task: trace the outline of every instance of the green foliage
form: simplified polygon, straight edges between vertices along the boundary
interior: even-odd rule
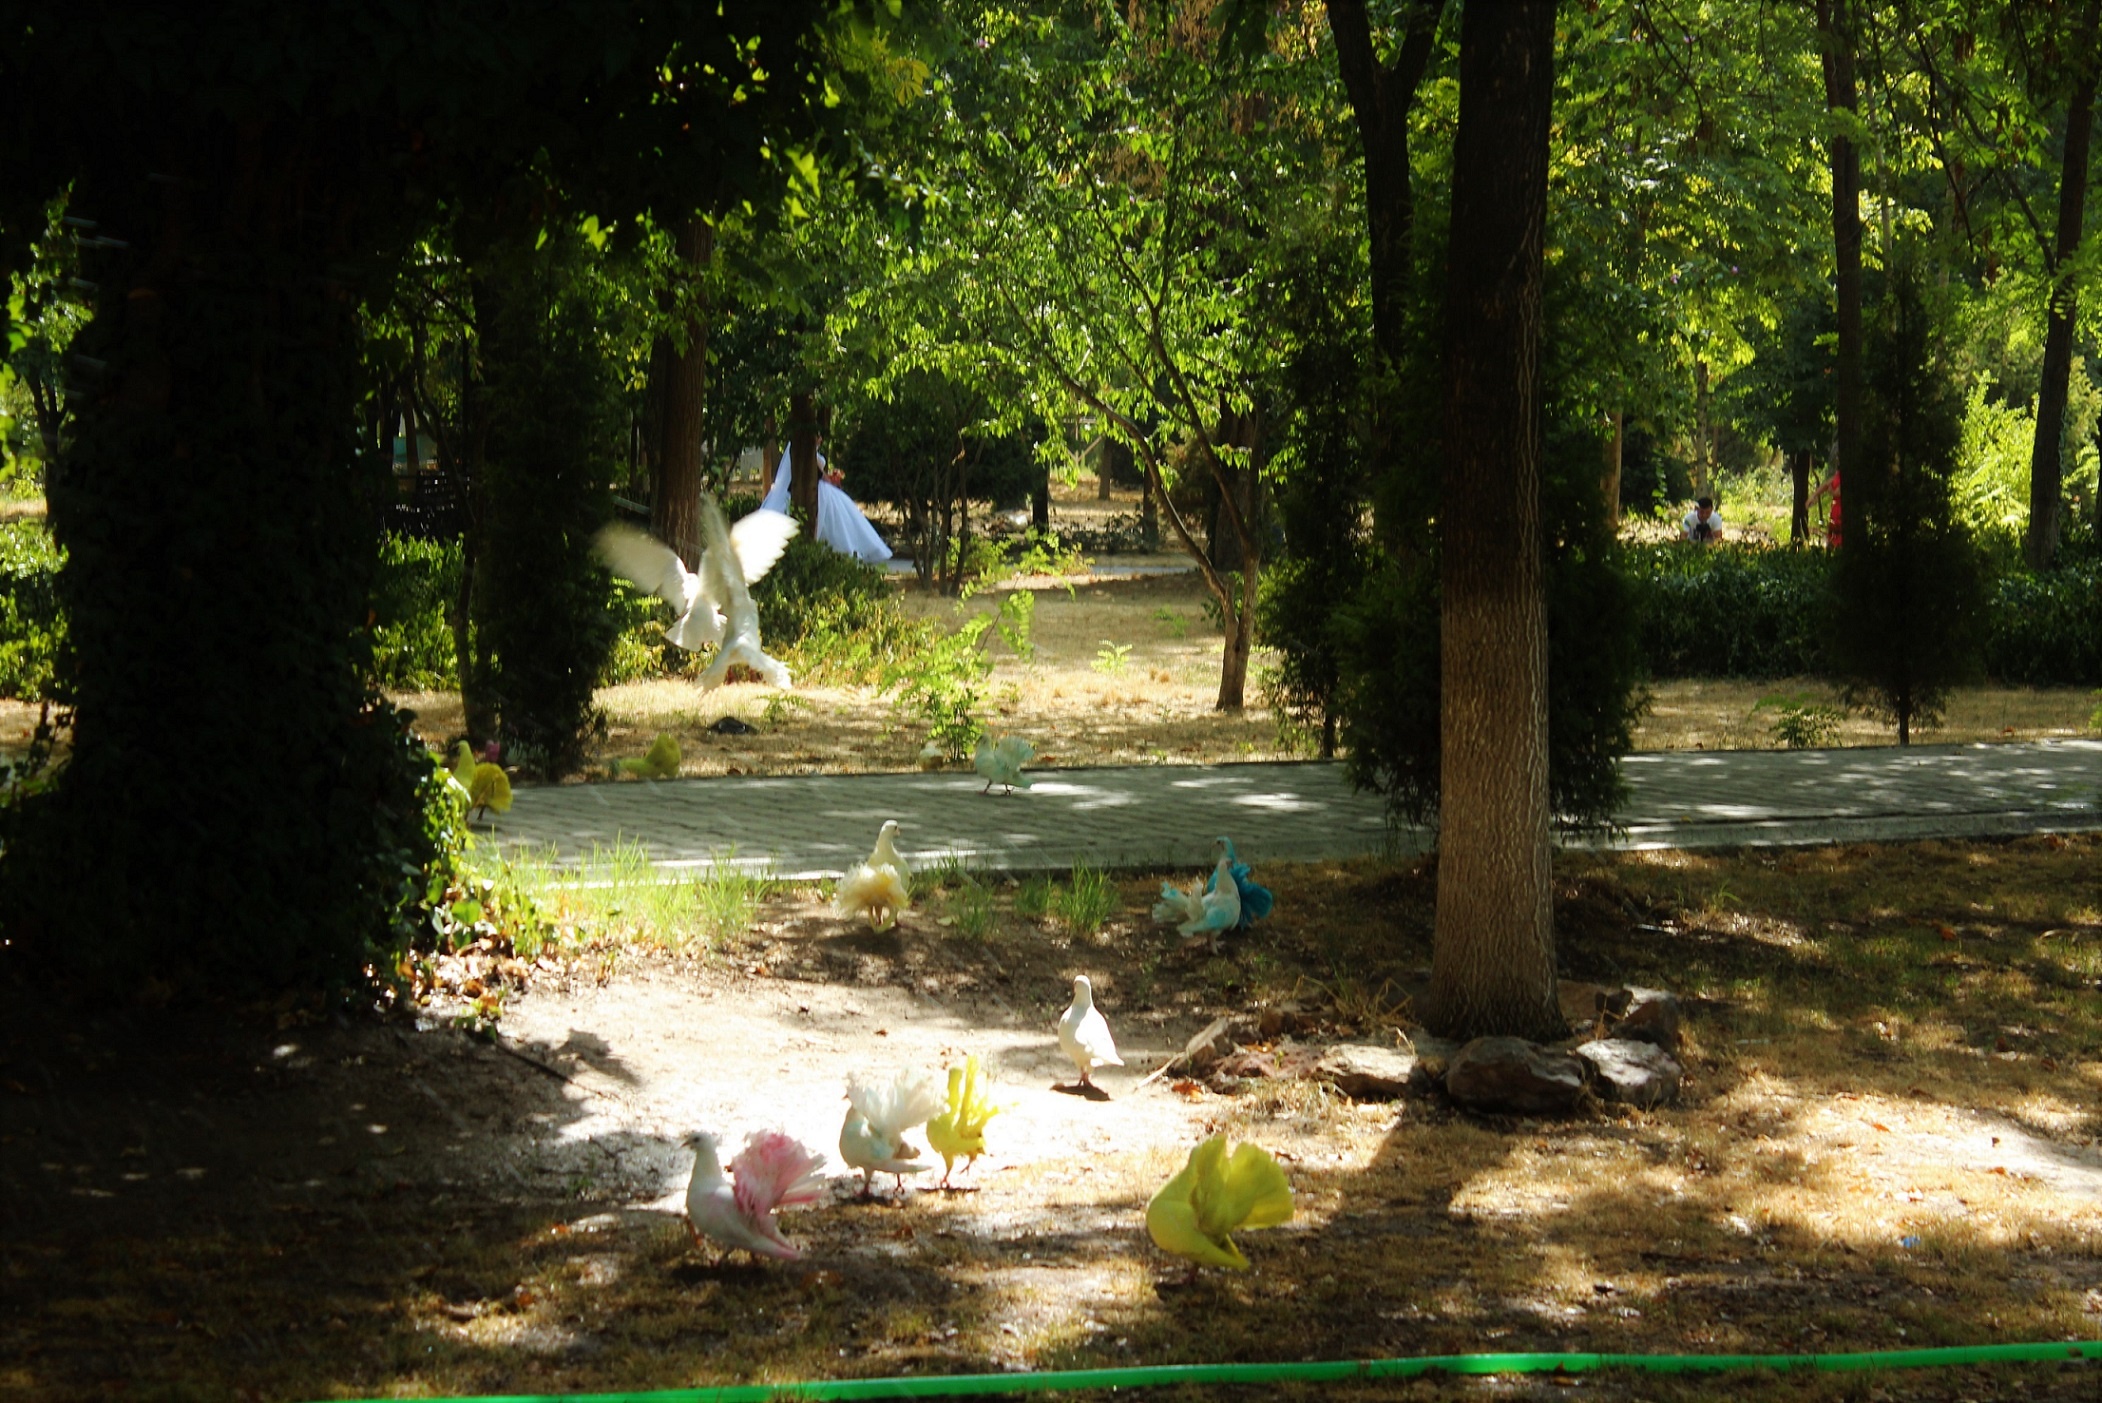
[[[2029,482],[2035,423],[2033,408],[2027,410],[1992,398],[1990,379],[1982,375],[1974,381],[1965,402],[1957,454],[1958,467],[1953,484],[1957,518],[1981,542],[2001,548],[1996,553],[2011,558],[2018,554],[2021,537],[2027,526]]]
[[[1659,677],[1712,676],[1771,677],[1811,674],[1822,667],[1832,559],[1829,553],[1726,544],[1700,547],[1676,542],[1625,548],[1623,556],[1640,603],[1641,654],[1652,675]]]
[[[1074,932],[1092,935],[1115,911],[1119,900],[1115,884],[1105,872],[1077,861],[1071,870],[1069,880],[1055,889],[1048,899],[1048,911]]]
[[[66,643],[66,620],[59,601],[58,576],[65,559],[41,521],[23,520],[0,523],[0,696],[29,701],[64,696],[58,684],[58,668]]]
[[[1637,595],[1624,574],[1605,522],[1597,486],[1598,440],[1589,425],[1550,419],[1543,479],[1543,513],[1548,531],[1547,571],[1549,798],[1558,822],[1575,827],[1607,824],[1621,795],[1617,761],[1631,746],[1633,724],[1641,709]],[[1441,752],[1438,561],[1435,552],[1419,548],[1411,553],[1393,549],[1369,571],[1359,592],[1339,605],[1333,628],[1342,687],[1340,708],[1354,781],[1386,794],[1391,812],[1414,821],[1429,817],[1438,807]]]
[[[1960,411],[1937,344],[1937,333],[1916,272],[1907,268],[1893,278],[1868,347],[1861,472],[1848,471],[1845,539],[1834,573],[1835,606],[1831,628],[1833,666],[1847,704],[1892,720],[1904,745],[1916,723],[1932,724],[1941,715],[1949,687],[1978,669],[1984,630],[1984,579],[1978,554],[1954,514],[1951,489],[1960,437]]]
[[[943,923],[950,925],[958,935],[971,940],[983,940],[991,933],[995,917],[995,907],[992,892],[987,886],[969,873],[961,873],[955,885],[945,889],[942,899]]]
[[[1840,711],[1807,694],[1763,696],[1753,710],[1772,710],[1776,713],[1770,727],[1773,736],[1789,749],[1815,748],[1828,745],[1836,733],[1844,715]]]
[[[994,621],[991,615],[980,614],[966,619],[952,632],[927,635],[922,647],[885,663],[878,675],[878,689],[892,697],[894,708],[917,727],[952,760],[968,756],[986,728],[978,713],[993,665],[982,643]]]
[[[1093,670],[1108,676],[1120,676],[1127,670],[1129,657],[1134,645],[1130,644],[1119,644],[1106,639],[1100,641],[1100,645],[1090,665]]]
[[[2042,574],[2012,569],[1992,585],[1986,626],[1985,665],[1990,675],[2004,683],[2019,685],[2094,685],[2102,682],[2102,562],[2092,558],[2084,561],[2064,560],[2052,571]]]
[[[455,642],[446,616],[458,595],[463,550],[458,540],[438,541],[391,533],[381,537],[378,563],[371,594],[372,634],[372,679],[376,685],[397,690],[431,690],[458,686]]]
[[[936,629],[906,616],[882,570],[799,534],[765,578],[752,589],[767,650],[787,664],[798,681],[822,684],[871,684],[915,654]]]
[[[591,534],[608,517],[618,431],[618,386],[599,340],[594,266],[576,243],[555,237],[531,255],[515,251],[495,256],[477,287],[489,425],[481,524],[485,533],[474,585],[476,667],[500,719],[507,757],[551,778],[577,770],[604,723],[591,695],[612,651],[620,621],[607,610],[606,575],[592,548]]]

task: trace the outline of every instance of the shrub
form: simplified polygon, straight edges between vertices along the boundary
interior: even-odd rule
[[[370,605],[372,616],[372,679],[377,686],[405,690],[431,690],[458,686],[457,657],[447,615],[458,595],[463,552],[460,541],[437,541],[391,533],[382,538]]]
[[[1892,721],[1901,747],[1909,743],[1913,726],[1939,720],[1950,686],[1969,677],[1980,662],[1985,606],[1984,581],[1978,552],[1954,513],[1952,482],[1961,435],[1961,415],[1944,367],[1942,347],[1916,271],[1904,267],[1895,277],[1867,352],[1861,459],[1872,471],[1847,473],[1846,536],[1833,574],[1832,659],[1847,704]]]
[[[57,683],[58,661],[66,639],[65,616],[59,600],[57,577],[64,558],[40,521],[19,521],[0,525],[0,696],[32,701],[61,696]]]
[[[2102,685],[2102,561],[2067,563],[2043,575],[2019,570],[2003,575],[1992,588],[1988,610],[1985,648],[1987,671],[2001,682],[2019,685]]]
[[[1830,553],[1730,545],[1705,546],[1670,543],[1627,548],[1623,558],[1639,599],[1641,651],[1652,677],[1724,676],[1767,677],[1799,675],[1817,671],[1823,660],[1822,634],[1832,563]]]

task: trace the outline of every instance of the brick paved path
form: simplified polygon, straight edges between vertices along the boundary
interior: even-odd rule
[[[975,775],[959,773],[696,779],[522,788],[494,834],[505,848],[534,847],[571,861],[619,837],[646,845],[654,862],[670,870],[701,870],[726,859],[791,877],[833,876],[866,851],[884,818],[900,820],[902,849],[922,862],[953,860],[1003,870],[1066,870],[1077,860],[1114,868],[1185,868],[1203,862],[1213,835],[1227,833],[1249,861],[1313,859],[1425,848],[1430,835],[1410,828],[1388,834],[1377,796],[1352,793],[1341,765],[1311,762],[1046,770],[1031,791],[985,796]],[[1684,847],[1969,836],[2102,829],[2102,741],[2056,741],[2019,744],[1783,751],[1645,753],[1625,759],[1630,798],[1618,817],[1622,832],[1584,845]]]

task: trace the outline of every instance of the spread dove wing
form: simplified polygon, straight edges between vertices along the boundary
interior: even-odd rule
[[[799,528],[791,517],[759,510],[740,520],[735,532],[727,529],[714,498],[704,491],[699,498],[699,517],[706,549],[701,564],[705,592],[723,612],[722,643],[716,655],[696,681],[702,690],[710,690],[722,683],[731,664],[742,664],[756,671],[769,686],[786,689],[792,684],[788,668],[762,650],[758,612],[747,587],[772,566]]]
[[[1091,981],[1084,975],[1074,977],[1071,1003],[1059,1021],[1057,1032],[1061,1047],[1078,1068],[1080,1086],[1091,1086],[1091,1072],[1096,1067],[1110,1065],[1123,1066],[1106,1021],[1093,1004]]]
[[[780,1233],[773,1216],[776,1208],[815,1201],[822,1188],[817,1173],[823,1159],[779,1130],[753,1134],[724,1174],[714,1136],[698,1131],[684,1142],[696,1153],[686,1199],[689,1222],[696,1235],[710,1239],[726,1250],[742,1249],[754,1255],[793,1261],[801,1252]]]
[[[1003,1108],[992,1102],[981,1074],[980,1058],[970,1054],[963,1065],[949,1068],[946,1104],[940,1113],[927,1120],[926,1131],[930,1147],[943,1157],[945,1168],[942,1185],[947,1186],[957,1158],[966,1158],[966,1167],[985,1151],[985,1128],[990,1119]]]
[[[887,1082],[874,1082],[855,1076],[847,1082],[848,1109],[842,1126],[840,1149],[843,1160],[864,1173],[864,1196],[872,1192],[873,1178],[878,1171],[896,1175],[901,1188],[903,1174],[923,1172],[930,1167],[906,1137],[908,1132],[942,1110],[946,1102],[942,1090],[925,1071],[903,1070]]]
[[[910,904],[910,871],[895,845],[896,820],[885,821],[869,857],[850,866],[841,878],[834,900],[834,913],[842,918],[865,917],[873,930],[887,929]]]
[[[715,533],[709,531],[708,513],[714,508],[713,498],[702,494],[703,554],[696,571],[687,571],[677,553],[662,542],[636,529],[615,523],[604,527],[595,538],[596,553],[613,574],[667,601],[678,615],[664,633],[675,644],[690,651],[722,642],[732,603],[730,587],[718,577],[724,571],[711,571],[708,551],[716,551],[719,537],[730,544],[717,565],[734,558],[739,578],[737,592],[762,578],[778,560],[797,529],[793,520],[777,513],[753,512],[722,533],[719,509],[715,511]],[[757,638],[755,610],[751,634]]]
[[[1036,755],[1033,744],[1023,737],[1007,736],[996,741],[988,735],[980,738],[974,750],[974,769],[987,781],[980,793],[988,793],[994,784],[1001,784],[1005,792],[1011,794],[1015,787],[1030,789],[1034,781],[1023,772],[1023,766]]]
[[[1229,1235],[1235,1231],[1287,1222],[1294,1212],[1291,1188],[1279,1166],[1262,1147],[1246,1142],[1229,1155],[1224,1135],[1211,1137],[1193,1149],[1184,1168],[1163,1185],[1148,1204],[1146,1219],[1150,1235],[1163,1250],[1196,1263],[1245,1271],[1250,1264]]]

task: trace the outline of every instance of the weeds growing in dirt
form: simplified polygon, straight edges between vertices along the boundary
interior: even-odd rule
[[[1116,911],[1119,898],[1115,884],[1105,873],[1084,863],[1075,863],[1068,884],[1055,889],[1050,899],[1050,912],[1074,931],[1092,934]]]
[[[572,938],[653,944],[669,950],[712,949],[749,928],[761,904],[776,890],[773,878],[737,866],[734,851],[714,855],[708,874],[689,880],[666,880],[652,862],[646,844],[617,838],[610,847],[594,847],[588,858],[572,867],[556,867],[548,855],[522,854],[506,864],[517,887],[533,895],[554,930],[572,932]]]

